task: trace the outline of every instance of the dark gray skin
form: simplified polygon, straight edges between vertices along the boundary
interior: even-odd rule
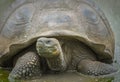
[[[37,76],[41,76],[42,72],[42,68],[45,68],[46,66],[47,65],[42,65],[44,67],[41,67],[41,64],[40,63],[44,61],[40,61],[41,59],[39,58],[45,58],[45,59],[47,62],[48,68],[52,71],[62,72],[68,70],[76,70],[81,73],[88,75],[95,75],[93,76],[105,75],[113,73],[117,71],[112,65],[101,62],[96,58],[96,54],[87,46],[80,42],[80,41],[72,39],[52,38],[48,38],[42,37],[37,40],[36,46],[37,54],[34,50],[32,51],[28,51],[24,53],[23,54],[21,57],[19,57],[15,65],[15,66],[9,76],[10,77],[18,79],[24,78],[24,79],[33,77]]]
[[[19,56],[15,57],[13,64],[15,63],[15,65],[10,74],[9,75],[9,79],[28,79],[41,76],[42,71],[41,70],[40,59],[36,52],[34,51],[36,50],[27,49],[29,50],[24,51],[24,52],[19,54]]]

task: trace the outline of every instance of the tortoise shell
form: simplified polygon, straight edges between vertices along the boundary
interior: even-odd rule
[[[3,23],[4,23],[0,28],[2,28],[0,32],[0,64],[1,64],[8,59],[12,57],[21,50],[27,47],[36,41],[38,37],[44,37],[42,36],[49,37],[61,37],[77,39],[85,44],[91,48],[96,54],[96,55],[100,61],[103,61],[107,63],[112,61],[114,54],[114,36],[107,19],[106,18],[102,12],[92,1],[88,0],[32,0],[34,1],[30,0],[31,1],[26,0],[26,2],[20,4],[20,3],[19,2],[22,2],[25,0],[16,0],[20,1],[13,4],[13,11],[6,17],[6,21],[2,22]],[[18,7],[16,5],[19,3]]]

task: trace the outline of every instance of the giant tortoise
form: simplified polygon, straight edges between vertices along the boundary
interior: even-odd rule
[[[105,75],[113,73],[117,71],[118,70],[111,65],[113,61],[114,55],[114,36],[109,24],[106,18],[102,12],[92,1],[88,0],[25,0],[27,1],[23,4],[22,4],[15,8],[13,12],[11,12],[4,23],[1,28],[2,28],[0,32],[0,66],[3,67],[11,67],[13,68],[9,76],[10,77],[19,79],[24,78],[30,78],[35,76],[39,76],[44,73],[48,73],[49,71],[54,72],[63,72],[69,70],[75,70],[81,73],[88,75],[93,75],[97,76],[101,75]],[[26,1],[24,0],[16,0],[19,1]],[[13,3],[16,4],[18,3]]]

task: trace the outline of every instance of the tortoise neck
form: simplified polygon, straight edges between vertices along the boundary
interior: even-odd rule
[[[54,71],[65,71],[67,69],[67,65],[65,59],[65,54],[63,53],[62,46],[63,42],[62,42],[58,40],[59,42],[58,46],[60,51],[59,56],[58,56],[54,58],[47,58],[47,62],[50,69]]]

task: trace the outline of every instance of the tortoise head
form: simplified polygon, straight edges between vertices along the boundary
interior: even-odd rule
[[[60,51],[59,46],[60,48],[58,40],[54,38],[49,38],[41,37],[43,38],[38,38],[37,41],[36,45],[36,49],[38,53],[41,57],[46,57],[44,58],[48,57],[46,58],[57,57],[60,53]]]

